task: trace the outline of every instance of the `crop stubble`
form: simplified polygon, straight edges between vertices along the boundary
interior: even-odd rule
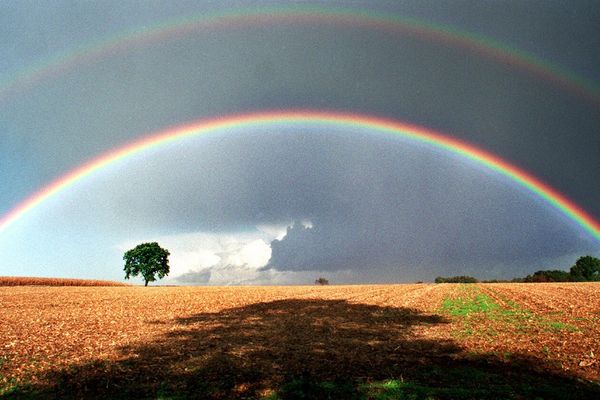
[[[464,331],[465,320],[443,314],[442,301],[460,295],[463,285],[414,284],[396,285],[253,287],[0,287],[0,387],[23,382],[47,385],[48,373],[96,362],[111,363],[144,361],[141,371],[150,371],[168,360],[185,372],[217,358],[214,354],[227,354],[243,363],[256,363],[256,370],[283,376],[294,365],[327,374],[327,370],[335,367],[327,362],[343,362],[336,374],[353,365],[371,366],[379,370],[388,365],[398,366],[405,358],[418,363],[418,351],[461,357],[487,352],[504,359],[508,355],[522,354],[537,359],[541,369],[561,370],[573,376],[598,381],[600,376],[596,358],[600,352],[599,343],[600,291],[598,284],[504,284],[476,285],[477,292],[486,294],[503,309],[519,308],[526,311],[508,319],[493,318],[488,314],[476,316],[468,321],[471,334],[456,334]],[[354,375],[369,377],[369,371],[353,371]],[[331,351],[343,352],[346,347],[349,354],[327,355]],[[144,352],[149,349],[156,354],[149,357]]]
[[[600,354],[600,283],[545,283],[543,284],[498,284],[482,285],[483,291],[491,296],[506,309],[516,311],[517,317],[512,319],[511,323],[505,325],[505,333],[494,342],[497,351],[511,352],[513,348],[528,353],[560,368],[585,378],[598,381],[600,377],[600,364],[597,359]],[[494,321],[490,324],[500,325],[503,321]],[[482,345],[488,351],[490,346]]]

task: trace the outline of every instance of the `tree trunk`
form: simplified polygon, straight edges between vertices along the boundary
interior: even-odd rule
[[[148,284],[148,280],[145,280],[145,286],[146,288]]]

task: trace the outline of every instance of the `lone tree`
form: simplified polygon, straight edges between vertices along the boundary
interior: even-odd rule
[[[141,274],[145,281],[145,287],[150,282],[155,281],[157,275],[160,280],[169,273],[168,257],[170,254],[168,250],[161,248],[156,241],[151,243],[143,243],[126,252],[123,257],[125,264],[124,271],[126,272],[125,279]]]

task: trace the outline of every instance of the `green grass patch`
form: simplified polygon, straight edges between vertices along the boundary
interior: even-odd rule
[[[565,331],[574,332],[580,331],[576,326],[536,314],[513,301],[498,293],[493,293],[504,302],[504,307],[499,304],[474,285],[463,285],[459,290],[458,295],[444,299],[441,309],[442,312],[450,315],[462,321],[462,327],[454,332],[454,336],[459,338],[474,335],[486,336],[492,338],[498,334],[496,329],[489,327],[482,331],[476,328],[476,322],[485,319],[498,322],[502,325],[509,326],[512,332],[519,334],[528,334],[533,324],[548,331],[555,332]],[[563,315],[564,313],[558,311],[555,315]]]
[[[479,290],[476,286],[464,284],[459,287],[459,293],[455,296],[444,299],[441,308],[441,312],[450,315],[461,322],[461,327],[452,331],[454,337],[460,339],[475,335],[480,336],[488,337],[492,340],[498,333],[494,327],[487,327],[483,330],[477,326],[477,322],[483,318],[494,320],[498,319],[506,314],[507,310],[504,309],[489,296]]]
[[[575,326],[570,324],[557,321],[552,321],[546,320],[541,322],[548,328],[553,331],[564,331],[575,332],[580,331],[578,330],[580,329]]]
[[[475,313],[490,313],[499,309],[499,305],[492,300],[489,296],[480,293],[473,298],[466,297],[448,298],[444,300],[442,307],[443,311],[453,316],[463,317]]]

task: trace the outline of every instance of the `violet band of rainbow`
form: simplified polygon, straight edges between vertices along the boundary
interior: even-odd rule
[[[497,172],[533,193],[554,207],[580,226],[600,243],[600,224],[580,207],[555,189],[544,183],[527,172],[490,153],[458,139],[441,134],[425,128],[393,120],[365,115],[338,112],[303,110],[291,110],[287,111],[272,111],[233,115],[220,118],[198,121],[149,135],[93,159],[47,185],[19,204],[0,219],[0,234],[30,211],[48,199],[66,190],[80,181],[109,165],[149,149],[189,137],[202,135],[234,128],[268,127],[276,124],[297,125],[315,123],[334,126],[340,128],[360,127],[379,132],[403,137],[457,154]]]

